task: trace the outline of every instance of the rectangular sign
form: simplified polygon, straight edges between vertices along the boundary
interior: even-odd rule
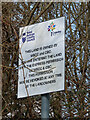
[[[20,33],[19,50],[20,52],[19,57],[19,61],[18,80],[18,98],[19,98],[36,95],[41,94],[58,91],[63,90],[64,90],[64,78],[65,72],[64,74],[65,68],[65,19],[66,18],[63,17],[55,19],[40,23],[34,24],[29,26],[23,27],[20,28]]]

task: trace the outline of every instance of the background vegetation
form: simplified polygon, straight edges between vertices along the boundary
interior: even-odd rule
[[[18,119],[23,118],[27,118],[31,119],[40,118],[41,114],[41,97],[40,95],[36,96],[19,99],[17,99],[17,93],[18,71],[18,67],[19,37],[19,28],[22,26],[30,25],[36,23],[37,23],[64,16],[65,18],[65,90],[60,92],[50,93],[50,118],[56,118],[60,120],[60,118],[66,118],[64,119],[71,118],[89,118],[90,114],[89,107],[89,44],[88,44],[90,36],[89,30],[90,14],[90,3],[79,3],[81,2],[77,3],[72,2],[72,3],[60,2],[62,3],[56,2],[40,2],[42,3],[38,2],[37,3],[33,2],[10,2],[5,3],[2,3],[2,67],[3,71],[2,82],[2,100],[3,98],[2,109],[3,119],[6,118]]]

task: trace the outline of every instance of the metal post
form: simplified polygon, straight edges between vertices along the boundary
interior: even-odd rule
[[[42,100],[41,111],[41,116],[42,120],[49,120],[49,104],[50,96],[48,92],[47,94],[45,94],[41,95],[42,99],[41,97]]]

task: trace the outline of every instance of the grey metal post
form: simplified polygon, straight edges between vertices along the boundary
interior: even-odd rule
[[[42,99],[41,97],[42,100],[41,111],[41,116],[42,120],[49,120],[49,104],[50,96],[48,92],[47,94],[45,94],[41,95]]]

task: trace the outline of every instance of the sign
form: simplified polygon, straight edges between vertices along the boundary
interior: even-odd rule
[[[63,17],[55,19],[40,23],[34,24],[29,26],[21,27],[20,30],[19,52],[20,51],[19,57],[19,61],[18,80],[18,98],[19,98],[36,95],[41,94],[58,91],[63,90],[64,90],[64,78],[65,72],[64,74],[65,68],[65,40],[64,42],[65,36],[65,19],[66,18]]]

